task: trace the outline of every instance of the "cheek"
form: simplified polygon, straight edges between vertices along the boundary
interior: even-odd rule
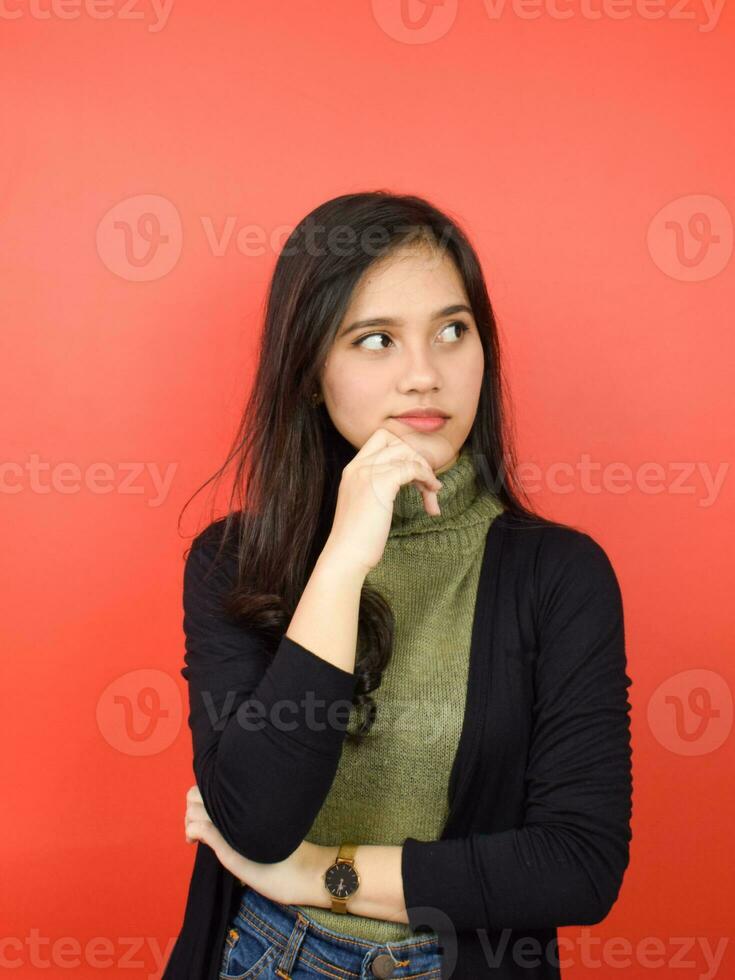
[[[323,376],[323,383],[326,393],[330,400],[334,419],[353,434],[359,433],[363,429],[370,429],[383,418],[381,414],[386,405],[385,386],[378,378],[378,373],[357,369],[351,364],[334,359]]]
[[[479,340],[474,344],[468,345],[461,358],[456,361],[456,372],[453,376],[452,381],[454,390],[462,392],[464,400],[475,403],[479,397],[484,373],[484,351]]]
[[[343,371],[336,371],[327,384],[333,401],[338,408],[345,410],[358,405],[372,402],[377,394],[377,386],[370,382],[369,372]]]

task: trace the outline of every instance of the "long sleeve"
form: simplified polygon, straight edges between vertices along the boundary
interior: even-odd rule
[[[211,564],[216,548],[215,523],[195,539],[185,562],[183,597],[186,666],[180,670],[188,685],[194,775],[208,814],[227,842],[248,859],[268,863],[284,860],[302,843],[331,786],[339,762],[354,685],[354,675],[324,660],[284,634],[271,658],[258,631],[247,629],[225,617],[218,604],[234,578],[232,562]]]
[[[424,906],[442,910],[457,930],[535,928],[593,924],[603,920],[616,900],[629,859],[632,782],[628,689],[622,599],[616,575],[604,550],[588,534],[565,530],[560,550],[556,534],[541,544],[533,578],[537,651],[534,672],[534,698],[531,738],[525,778],[525,811],[522,826],[496,833],[473,833],[464,838],[434,841],[404,840],[402,856],[404,895],[412,930],[422,925],[411,909]]]

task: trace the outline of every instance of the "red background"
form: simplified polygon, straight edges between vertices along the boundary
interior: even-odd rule
[[[585,15],[577,2],[522,17],[509,6],[495,19],[481,0],[429,10],[428,28],[401,24],[398,2],[200,3],[176,0],[165,23],[141,0],[127,16],[115,1],[106,20],[79,8],[6,1],[0,18],[2,239],[0,243],[3,392],[3,778],[0,962],[18,977],[35,976],[33,936],[53,976],[100,976],[86,944],[97,936],[110,971],[157,977],[181,923],[194,852],[183,840],[184,792],[194,782],[182,677],[181,580],[183,550],[207,518],[205,493],[188,510],[181,537],[175,524],[184,501],[221,464],[250,383],[265,291],[283,235],[320,202],[341,193],[381,188],[424,195],[461,221],[480,253],[499,321],[514,399],[521,460],[539,468],[531,499],[542,512],[585,528],[608,550],[623,588],[632,690],[635,782],[632,858],[618,903],[602,925],[559,931],[574,943],[565,976],[608,976],[633,948],[615,976],[650,977],[639,942],[658,943],[658,975],[703,976],[707,968],[701,944],[730,938],[718,976],[733,975],[732,888],[733,378],[733,9],[706,31],[706,9],[694,2],[654,20],[629,7],[627,17]],[[561,487],[550,482],[555,464],[577,465],[587,453],[599,468],[590,487],[569,469]],[[268,243],[256,256],[237,246],[238,229],[259,227]],[[158,222],[156,256],[135,233],[141,212]],[[660,466],[657,493],[641,489],[640,473],[648,463]],[[579,940],[585,934],[600,941],[592,950],[601,967],[585,965]],[[708,492],[702,474],[722,468],[720,489]],[[235,230],[224,248],[213,246],[229,219]],[[152,476],[169,468],[170,484],[157,491]]]

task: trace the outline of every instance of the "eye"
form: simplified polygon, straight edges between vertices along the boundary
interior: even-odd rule
[[[460,327],[460,333],[458,337],[455,337],[455,340],[459,340],[469,329],[469,326],[462,321],[453,321],[452,323],[448,324],[443,328],[441,332],[451,327]]]
[[[352,342],[351,346],[362,347],[365,349],[374,351],[387,349],[382,344],[372,347],[368,347],[362,343],[372,337],[379,338],[387,337],[390,342],[389,334],[382,332],[374,332],[365,335]],[[470,330],[469,326],[462,321],[454,321],[444,326],[440,332],[442,333],[451,327],[456,328],[460,328],[459,336],[455,336],[453,343],[459,341],[464,334]]]
[[[373,350],[375,351],[381,349],[385,349],[381,346],[373,347],[368,347],[362,343],[364,341],[374,337],[379,338],[387,337],[390,339],[386,333],[379,332],[375,332],[370,334],[365,335],[357,340],[352,342],[351,346],[358,347],[364,347],[364,349]]]

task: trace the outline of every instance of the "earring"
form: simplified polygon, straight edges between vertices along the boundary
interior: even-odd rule
[[[318,405],[322,400],[321,393],[317,390],[311,395],[311,401],[314,406]]]

